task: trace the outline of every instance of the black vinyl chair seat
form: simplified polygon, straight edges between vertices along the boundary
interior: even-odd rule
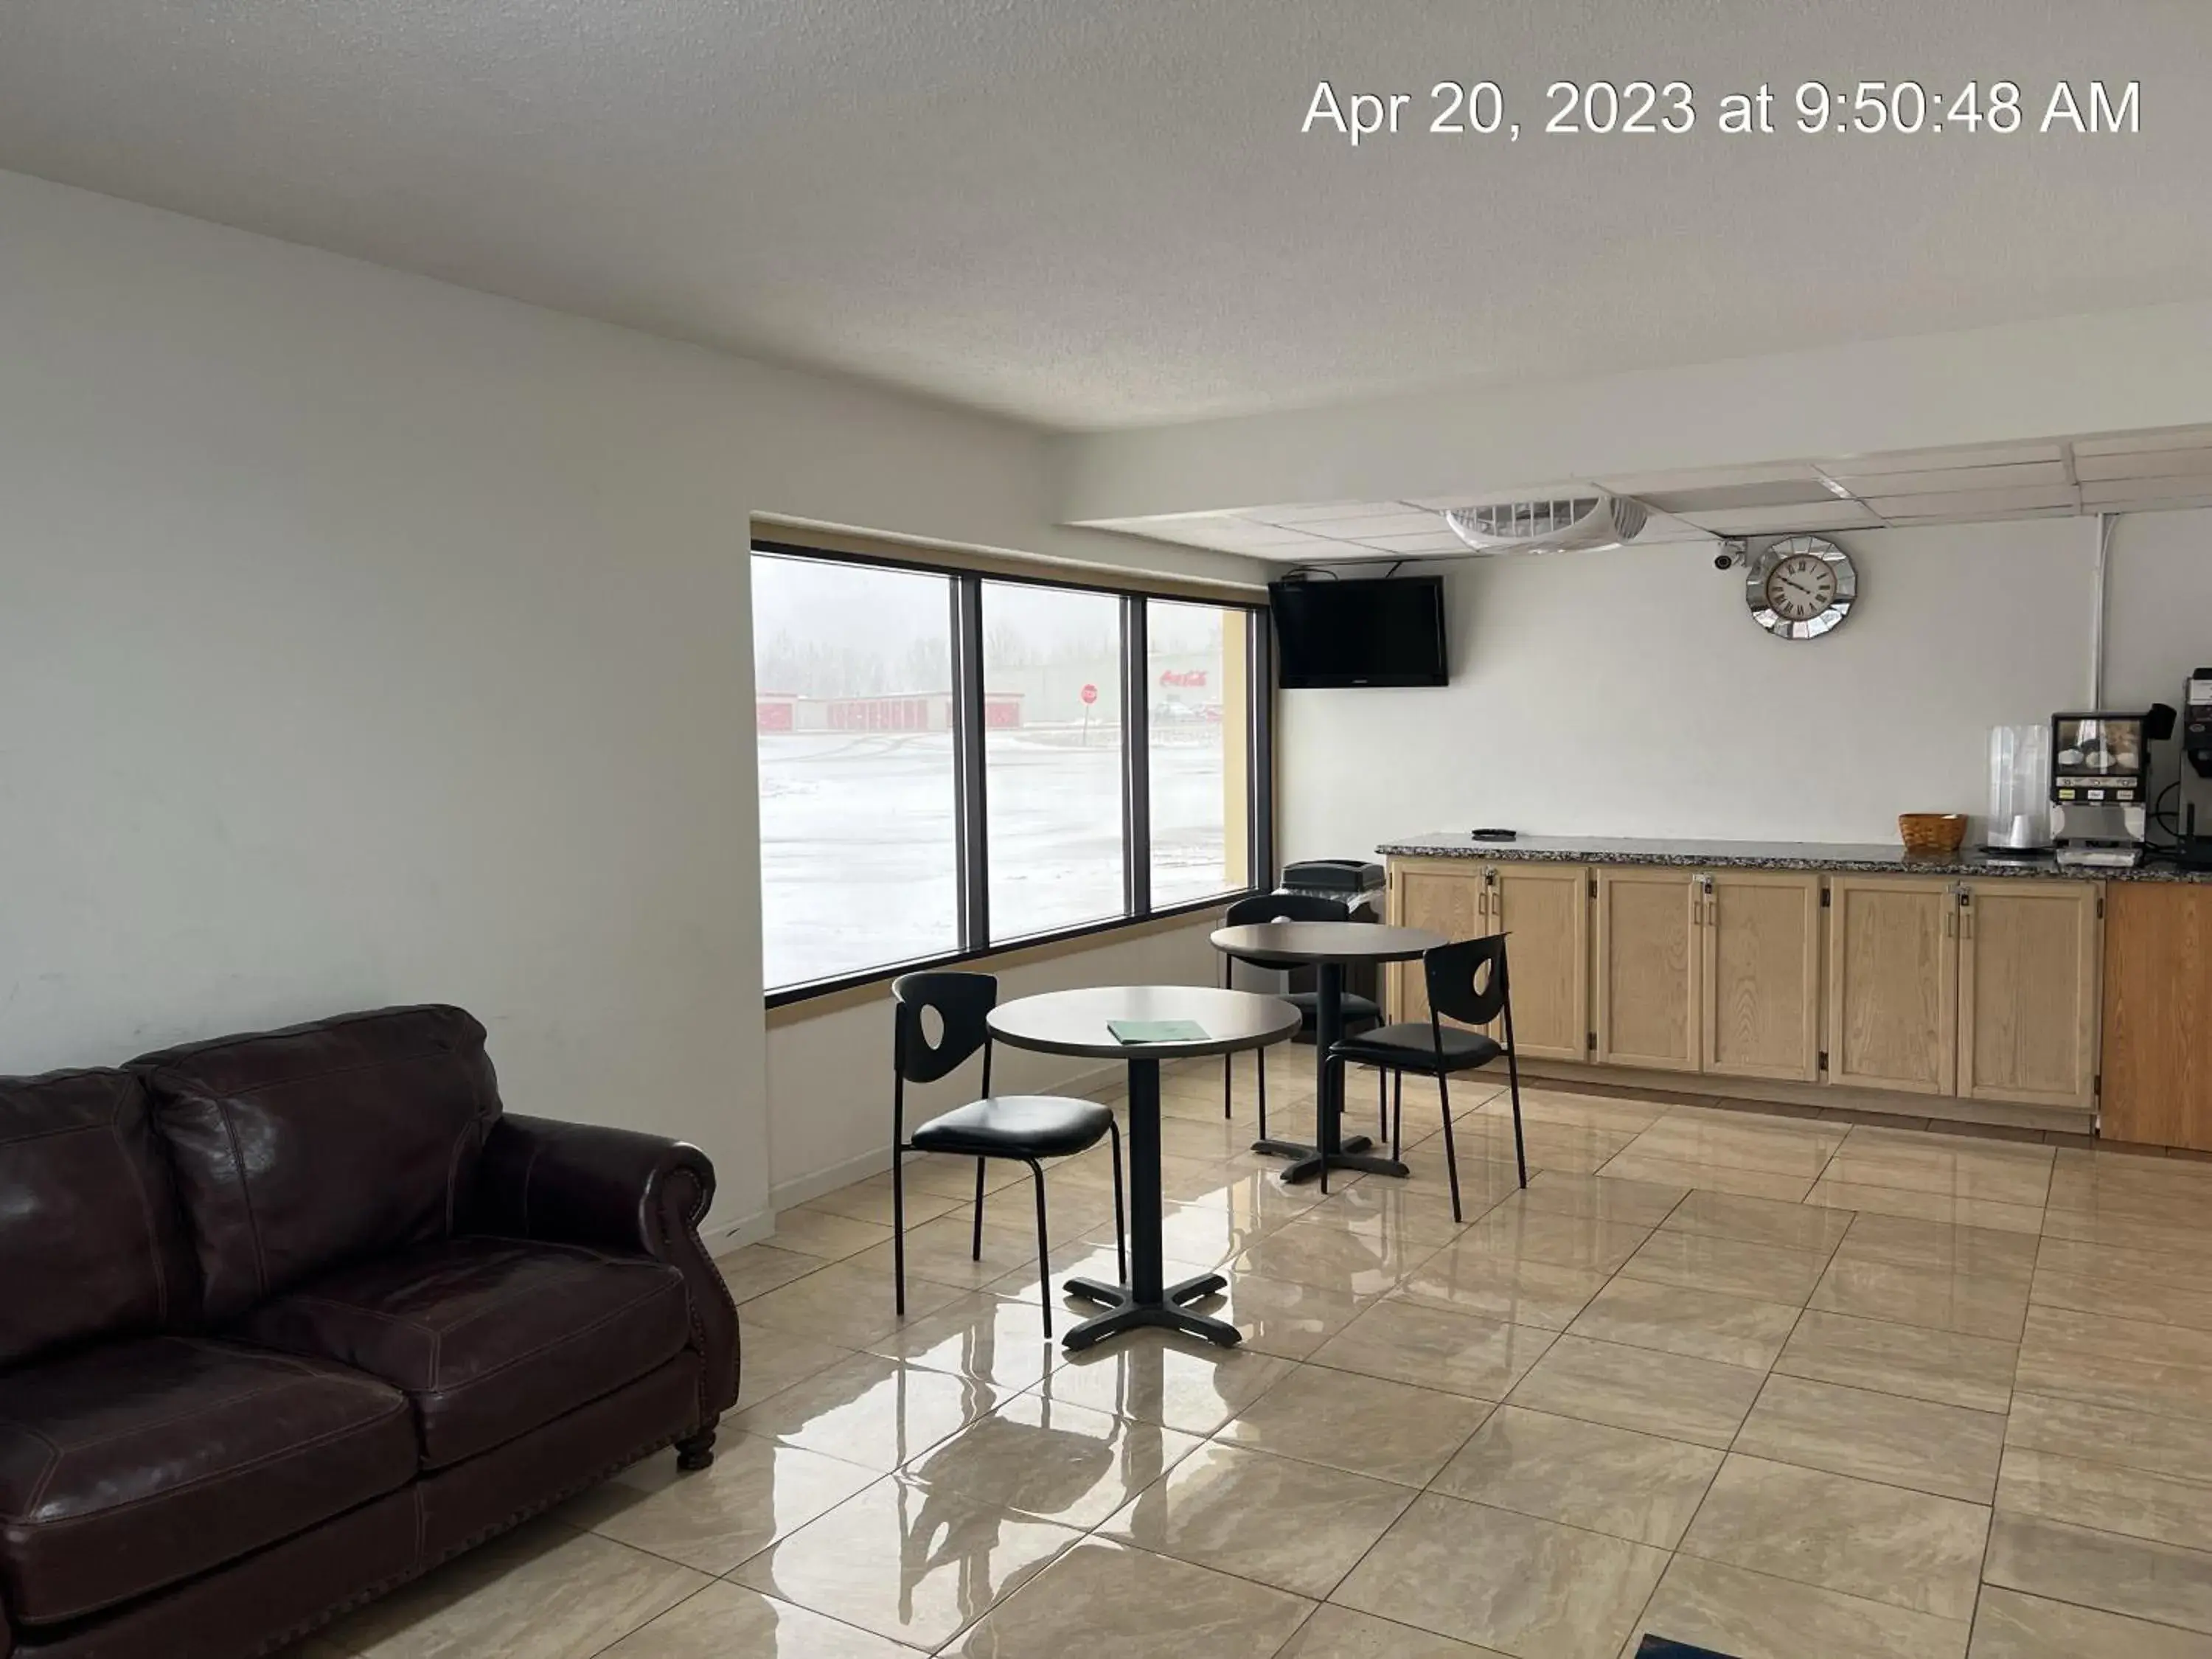
[[[1484,1033],[1443,1024],[1433,1030],[1429,1024],[1398,1023],[1340,1040],[1333,1051],[1338,1057],[1356,1063],[1371,1063],[1431,1074],[1440,1068],[1449,1072],[1483,1066],[1504,1054],[1504,1047]]]
[[[1107,1135],[1113,1122],[1111,1109],[1098,1102],[1067,1097],[1013,1095],[985,1097],[940,1115],[914,1129],[907,1141],[915,1151],[977,1157],[1056,1158],[1085,1152]]]
[[[1381,1007],[1375,1000],[1357,994],[1345,993],[1340,998],[1343,1023],[1347,1025],[1380,1022]],[[1298,1009],[1303,1016],[1304,1029],[1311,1030],[1316,1024],[1319,997],[1316,991],[1291,991],[1281,997]]]
[[[1478,1068],[1502,1056],[1507,1063],[1518,1183],[1525,1188],[1528,1181],[1506,957],[1506,935],[1500,933],[1432,947],[1421,957],[1429,1012],[1428,1020],[1389,1024],[1338,1041],[1328,1052],[1332,1062],[1364,1064],[1376,1068],[1380,1086],[1391,1093],[1388,1103],[1394,1161],[1401,1145],[1403,1079],[1407,1071],[1436,1079],[1443,1120],[1442,1134],[1455,1222],[1463,1220],[1448,1079],[1461,1072]],[[1475,1029],[1492,1024],[1504,1032],[1503,1044]]]
[[[891,1151],[895,1309],[902,1320],[906,1313],[902,1155],[915,1152],[975,1158],[976,1172],[971,1221],[971,1261],[981,1261],[986,1198],[986,1161],[994,1158],[1021,1161],[1030,1166],[1034,1187],[1042,1321],[1047,1339],[1052,1334],[1054,1289],[1050,1270],[1044,1160],[1085,1152],[1103,1138],[1111,1137],[1117,1263],[1123,1279],[1128,1277],[1120,1127],[1110,1108],[1097,1101],[1058,1096],[996,1095],[992,1091],[993,1043],[988,1017],[998,1003],[998,981],[988,973],[946,970],[903,975],[890,985],[894,1014],[893,1132]],[[940,1082],[980,1051],[981,1097],[930,1119],[909,1135],[905,1130],[906,1087]]]

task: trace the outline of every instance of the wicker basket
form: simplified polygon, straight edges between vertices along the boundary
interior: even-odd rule
[[[1957,852],[1962,844],[1968,823],[1966,814],[1908,813],[1899,815],[1899,835],[1907,853],[1920,854],[1946,854]]]

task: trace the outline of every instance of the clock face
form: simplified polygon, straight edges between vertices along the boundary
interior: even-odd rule
[[[1794,640],[1819,638],[1833,630],[1849,614],[1856,596],[1856,574],[1849,556],[1833,543],[1820,537],[1797,536],[1778,540],[1750,563],[1745,596],[1754,622],[1778,637]]]

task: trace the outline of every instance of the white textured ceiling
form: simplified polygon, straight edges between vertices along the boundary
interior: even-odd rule
[[[1394,386],[1660,366],[2201,296],[2212,283],[2212,228],[2201,180],[2212,143],[2212,7],[2192,0],[1860,0],[1850,6],[1768,0],[1553,0],[1510,5],[1392,0],[0,0],[0,165],[645,329],[882,380],[1061,427],[1103,427],[1316,403]],[[1774,83],[1781,119],[1798,80],[1910,76],[1946,92],[1970,76],[2020,81],[2035,112],[2053,76],[2142,81],[2139,137],[1721,137],[1711,130],[1721,92]],[[1525,128],[1520,143],[1414,136],[1358,149],[1295,131],[1316,80],[1352,90],[1426,92],[1443,76],[1498,80]],[[1689,138],[1535,137],[1553,78],[1684,78],[1701,96],[1703,126]]]

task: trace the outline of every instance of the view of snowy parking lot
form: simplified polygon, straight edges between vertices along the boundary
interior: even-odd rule
[[[760,748],[763,871],[768,983],[784,986],[948,951],[957,947],[951,734],[946,732],[763,735]],[[1014,810],[991,805],[994,931],[1004,939],[1120,915],[1122,901],[1119,751],[1109,773],[1063,732],[1039,731],[993,740],[993,779],[1020,778],[1024,805]],[[1224,890],[1219,747],[1156,744],[1153,757],[1155,904],[1170,904]]]
[[[950,690],[951,584],[944,575],[757,555],[754,562],[765,970],[770,988],[801,984],[958,949],[955,749]],[[992,939],[1004,942],[1125,915],[1120,601],[1110,595],[983,582],[986,811]],[[1241,712],[1224,721],[1224,639],[1242,649],[1242,614],[1211,605],[1152,601],[1147,605],[1151,882],[1155,908],[1193,901],[1243,885],[1242,764],[1231,779],[1232,744],[1242,744]]]

